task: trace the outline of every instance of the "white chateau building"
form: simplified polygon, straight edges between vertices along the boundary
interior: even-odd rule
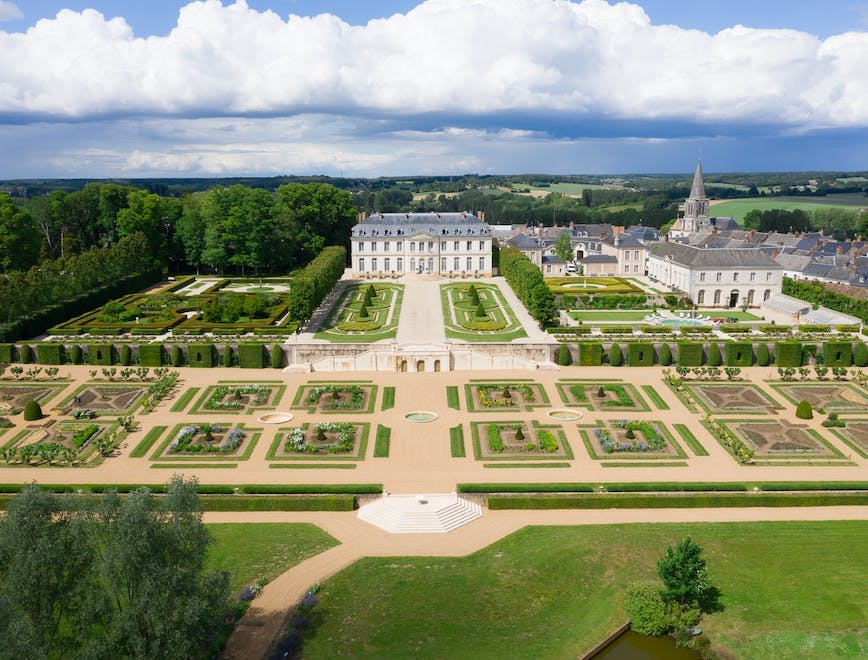
[[[360,214],[359,221],[351,231],[351,262],[352,274],[357,277],[398,276],[411,273],[434,274],[445,276],[492,276],[492,231],[485,221],[471,212],[455,213],[377,213],[367,216]]]
[[[762,250],[754,248],[703,248],[671,242],[661,242],[650,246],[648,265],[648,276],[666,286],[683,291],[696,306],[723,307],[758,306],[773,296],[781,294],[783,268]]]

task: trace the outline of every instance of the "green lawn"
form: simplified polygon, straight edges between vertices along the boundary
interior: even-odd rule
[[[315,525],[303,523],[220,523],[207,525],[208,530],[213,534],[215,542],[209,549],[207,557],[207,568],[230,571],[231,596],[260,578],[271,580],[300,562],[339,544],[338,541]]]
[[[654,578],[654,563],[667,546],[690,534],[705,550],[714,583],[722,590],[725,611],[705,618],[701,625],[715,645],[729,650],[733,657],[778,659],[788,657],[810,658],[855,657],[868,652],[868,599],[864,570],[868,557],[868,522],[844,522],[621,525],[577,527],[528,527],[466,558],[366,558],[326,582],[320,593],[319,619],[304,642],[304,657],[465,657],[488,658],[511,656],[546,658],[578,657],[625,621],[622,597],[633,580]]]
[[[762,211],[777,209],[791,211],[797,209],[812,211],[818,208],[827,208],[831,206],[838,206],[851,210],[868,206],[868,199],[864,195],[858,194],[847,194],[831,195],[826,198],[816,197],[768,197],[737,199],[723,202],[710,206],[710,215],[718,217],[731,216],[739,223],[750,210],[755,209]]]
[[[614,310],[592,311],[583,311],[572,311],[568,312],[569,316],[575,320],[580,320],[584,322],[602,321],[609,322],[627,322],[642,321],[646,315],[650,315],[652,310],[626,311]]]

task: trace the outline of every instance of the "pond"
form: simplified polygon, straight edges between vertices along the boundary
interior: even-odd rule
[[[627,630],[599,652],[592,656],[594,660],[696,660],[700,656],[689,649],[677,647],[672,637],[667,636],[659,637],[649,637]]]

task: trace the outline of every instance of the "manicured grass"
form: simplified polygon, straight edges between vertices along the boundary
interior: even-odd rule
[[[575,320],[580,320],[584,322],[600,321],[611,322],[625,322],[642,321],[646,315],[652,314],[651,310],[630,311],[610,310],[604,311],[570,311],[569,316]]]
[[[376,432],[374,451],[374,458],[383,458],[389,456],[391,428],[378,424]]]
[[[156,441],[162,434],[166,430],[167,426],[156,426],[151,429],[148,432],[145,436],[130,453],[130,457],[137,458],[144,457]]]
[[[269,464],[268,468],[285,469],[356,469],[357,465],[354,463],[341,463],[335,462],[333,463],[275,463]]]
[[[525,468],[569,468],[571,463],[565,462],[539,463],[524,462],[526,463],[483,463],[483,467],[488,468],[506,468],[510,469]]]
[[[474,658],[501,658],[507,655],[551,658],[578,657],[626,620],[622,598],[633,581],[655,578],[655,562],[666,548],[688,535],[703,547],[713,583],[721,589],[725,611],[705,618],[701,625],[714,644],[728,650],[733,658],[834,657],[836,648],[855,658],[864,649],[868,592],[864,588],[864,567],[868,558],[868,525],[861,521],[838,522],[777,522],[710,524],[650,524],[567,527],[528,527],[466,558],[365,558],[326,582],[318,595],[320,623],[309,630],[304,645],[304,657],[405,657],[410,649],[415,657],[467,657],[470,641]],[[359,606],[376,601],[377,607]]]
[[[238,463],[154,463],[149,466],[153,469],[169,469],[183,472],[184,470],[201,469],[233,469],[238,467]]]
[[[395,404],[395,394],[396,388],[386,386],[383,390],[383,398],[382,400],[381,409],[385,411],[385,410],[393,408]]]
[[[460,410],[459,393],[458,386],[447,386],[447,403],[448,407],[456,410]]]
[[[673,427],[696,456],[709,456],[708,452],[698,440],[690,429],[685,424],[673,424]]]
[[[199,390],[199,387],[191,387],[184,392],[175,402],[171,407],[171,412],[182,412],[187,407]]]
[[[669,410],[670,406],[665,402],[653,386],[647,385],[641,385],[642,389],[657,409],[662,410]]]
[[[339,544],[337,540],[315,525],[303,523],[265,523],[255,524],[233,523],[207,524],[215,541],[209,548],[206,561],[207,569],[230,572],[230,589],[234,596],[241,588],[258,580],[269,581],[306,559]]]
[[[686,467],[689,465],[684,462],[668,462],[664,461],[652,463],[635,462],[625,461],[616,462],[612,461],[611,462],[601,461],[600,466],[606,468],[624,468],[647,467],[652,467],[656,468],[665,467]]]
[[[463,430],[463,425],[459,424],[458,426],[450,428],[450,435],[451,457],[465,457],[466,455]]]

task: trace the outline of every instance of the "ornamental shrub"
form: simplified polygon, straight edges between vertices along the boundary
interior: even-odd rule
[[[29,364],[33,362],[33,352],[32,347],[28,344],[22,344],[19,349],[19,357],[18,362],[25,364]]]
[[[855,366],[861,367],[868,366],[868,347],[863,341],[858,341],[855,346],[853,357]]]
[[[37,345],[37,360],[39,364],[56,365],[62,364],[62,346],[58,344],[41,343]]]
[[[848,367],[852,364],[853,350],[853,346],[852,342],[826,342],[824,345],[824,364],[828,367]]]
[[[131,363],[131,350],[128,344],[122,344],[118,351],[118,361],[120,365],[125,366],[129,366]]]
[[[516,431],[515,438],[517,441],[524,440],[525,437],[523,431],[521,427],[519,427]]]
[[[668,344],[664,343],[659,349],[658,362],[661,366],[669,366],[672,361],[672,357],[671,350]]]
[[[615,366],[621,366],[623,363],[623,355],[619,345],[617,343],[613,343],[610,348],[608,356],[610,365]]]
[[[561,343],[558,349],[557,364],[561,366],[569,366],[572,362],[572,357],[568,345]]]
[[[110,344],[90,344],[88,347],[88,363],[94,365],[109,366],[113,364],[112,353],[113,346]]]
[[[661,595],[659,585],[651,582],[641,582],[630,587],[625,597],[625,609],[630,621],[631,629],[640,634],[652,636],[662,636],[672,628],[672,622],[668,607]]]
[[[163,346],[160,344],[141,344],[139,347],[139,362],[142,366],[151,367],[160,367],[163,363]]]
[[[653,365],[654,351],[653,345],[649,343],[628,343],[627,358],[628,365],[632,367],[641,366],[649,366]]]
[[[777,366],[785,368],[802,366],[802,344],[799,342],[779,342],[775,344],[775,362]]]
[[[578,364],[582,366],[600,366],[602,363],[602,353],[603,355],[602,345],[598,343],[578,343]]]
[[[487,315],[483,306],[481,302],[479,303],[478,303],[476,308],[475,315],[476,317],[483,318],[487,316]]]
[[[198,367],[209,368],[214,366],[213,353],[213,344],[191,344],[188,346],[189,362],[189,366]]]
[[[719,347],[717,343],[713,342],[709,344],[707,354],[707,364],[710,366],[716,367],[721,365],[721,356]]]
[[[363,301],[359,311],[359,317],[361,318],[365,318],[369,317],[369,314],[367,306],[367,302]]]
[[[183,362],[183,353],[181,348],[176,344],[171,347],[170,352],[170,361],[173,367],[178,367],[182,366]]]
[[[726,365],[733,367],[748,367],[752,365],[753,353],[753,345],[748,342],[732,342],[725,345],[726,359]]]
[[[768,366],[770,362],[770,356],[769,352],[768,345],[764,343],[761,343],[756,346],[756,364],[759,366]]]
[[[240,368],[255,368],[260,369],[264,367],[264,346],[261,344],[239,344],[237,351],[238,355],[238,363]]]
[[[796,417],[799,419],[813,419],[812,405],[806,400],[802,400],[798,405],[796,409]]]
[[[605,398],[606,397],[606,393],[604,387],[605,386],[600,385],[598,390],[597,393],[597,397],[601,398]]]
[[[72,344],[68,350],[68,361],[73,364],[82,364],[82,352],[81,347],[77,344]]]
[[[270,364],[272,368],[279,369],[284,366],[284,355],[282,347],[279,345],[272,345],[270,352]]]
[[[227,344],[222,347],[222,365],[225,367],[229,367],[233,366],[233,358],[232,345]]]
[[[13,352],[13,348],[14,348],[12,344],[0,344],[0,363],[7,364],[12,362]]]
[[[33,421],[41,419],[44,416],[40,404],[35,400],[28,400],[24,406],[23,415],[25,421]]]
[[[678,344],[678,351],[677,362],[678,366],[695,367],[702,365],[703,349],[703,344],[699,343],[682,342]]]

